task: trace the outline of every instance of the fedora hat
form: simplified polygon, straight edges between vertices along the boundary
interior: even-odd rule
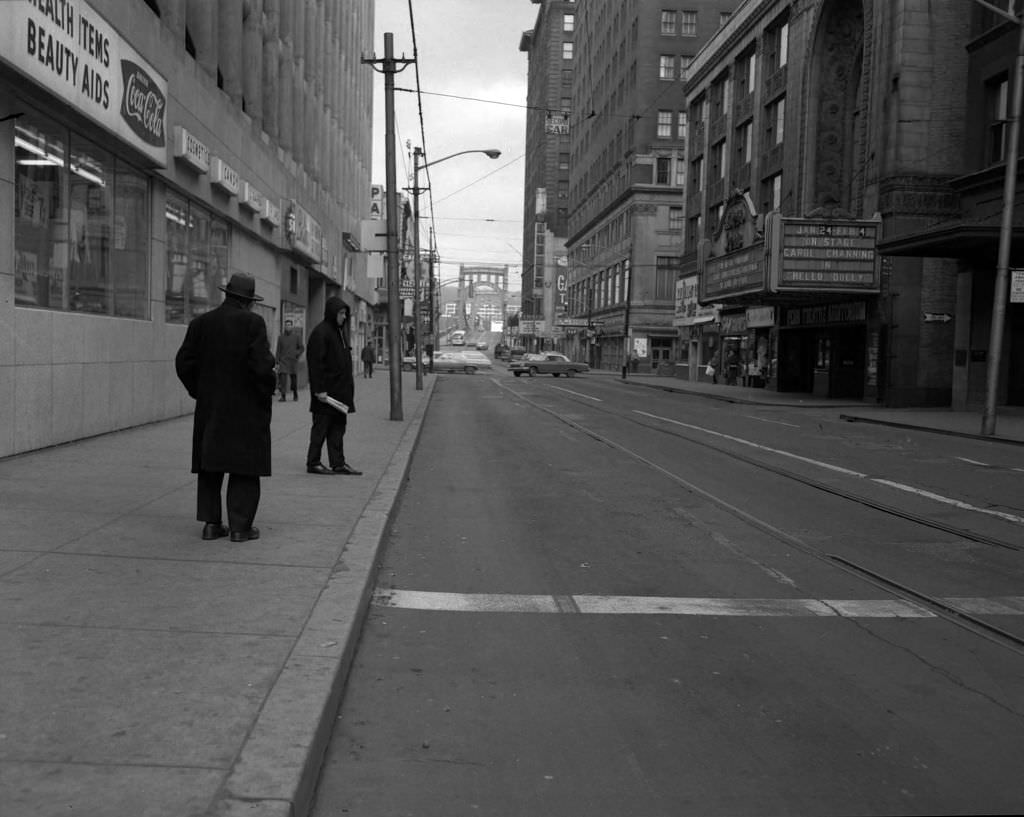
[[[242,273],[236,273],[231,276],[227,286],[219,286],[220,289],[227,294],[248,300],[257,301],[263,301],[264,298],[255,294],[255,279],[250,275]]]

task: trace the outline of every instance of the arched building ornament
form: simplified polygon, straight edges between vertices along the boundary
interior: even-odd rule
[[[865,25],[863,3],[859,0],[823,0],[812,52],[809,94],[812,100],[810,188],[807,209],[818,213],[834,211],[838,217],[847,216],[856,208],[857,169],[862,158],[861,144],[863,136],[861,116]]]

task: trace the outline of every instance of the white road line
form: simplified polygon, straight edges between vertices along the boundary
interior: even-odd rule
[[[708,435],[717,437],[771,453],[786,457],[849,476],[867,480],[962,509],[992,516],[1017,524],[1024,524],[1024,517],[1005,512],[977,506],[929,491],[893,481],[868,475],[828,463],[770,447],[720,432],[642,411],[634,409],[635,413],[654,419],[688,428]]]
[[[962,509],[989,515],[1018,524],[1024,524],[1024,517],[1004,512],[976,506],[922,489],[879,478],[873,478],[874,482],[892,487],[902,491],[915,494],[938,502]]]
[[[786,422],[759,417],[752,415],[745,415],[746,417],[757,420],[763,422],[777,424],[795,428],[799,428],[799,425]]]
[[[498,594],[468,594],[391,589],[377,589],[372,602],[377,607],[454,612],[577,614],[592,615],[671,615],[694,616],[769,617],[912,618],[934,618],[935,614],[915,603],[893,599],[744,599],[651,597],[588,595],[564,596]],[[1024,615],[1024,597],[1006,597],[995,599],[950,599],[962,609],[972,612],[1003,615]]]
[[[868,475],[818,460],[813,459],[782,450],[769,447],[747,440],[698,426],[638,410],[634,410],[635,413],[654,419],[674,424],[706,434],[729,440],[747,446],[783,456],[850,476],[866,479]]]
[[[572,395],[585,398],[597,402],[604,402],[602,399],[586,394],[569,389],[557,386],[552,386],[551,388],[565,392]]]
[[[956,456],[955,459],[962,461],[969,464],[985,467],[991,467],[986,463],[968,458]]]

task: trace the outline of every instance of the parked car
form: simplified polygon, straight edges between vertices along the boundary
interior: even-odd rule
[[[415,355],[410,355],[402,357],[402,369],[406,371],[414,371],[416,362]],[[423,366],[425,367],[429,366],[430,358],[425,354],[422,355]]]
[[[563,354],[555,352],[545,352],[537,354],[525,354],[521,359],[512,361],[508,368],[517,377],[525,373],[532,377],[538,374],[550,374],[557,378],[564,373],[567,377],[572,377],[581,372],[588,372],[591,368],[585,363],[572,361]]]
[[[485,367],[477,360],[467,359],[463,352],[436,352],[433,357],[433,367],[435,372],[462,372],[473,375],[478,369]],[[491,365],[489,359],[485,364],[488,369]]]
[[[527,353],[523,347],[511,347],[506,350],[506,353],[504,359],[510,362],[520,359]]]
[[[488,349],[489,345],[487,341],[483,340],[476,342],[475,346],[476,350],[485,351]]]
[[[481,352],[474,350],[466,350],[459,353],[463,358],[479,368],[489,370],[493,368],[491,359]]]

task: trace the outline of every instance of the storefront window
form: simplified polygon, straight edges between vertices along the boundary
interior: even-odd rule
[[[62,309],[66,308],[65,297],[68,257],[66,134],[63,130],[32,114],[27,114],[19,119],[15,134],[15,299],[17,305]]]
[[[98,146],[35,113],[27,113],[18,120],[15,137],[15,304],[144,319],[149,317],[148,211],[149,187],[146,177]]]
[[[72,134],[70,154],[68,235],[70,243],[69,266],[69,306],[70,310],[104,314],[111,314],[110,250],[113,209],[113,161],[110,155]]]
[[[168,323],[185,323],[220,302],[219,287],[226,283],[229,260],[230,231],[227,223],[213,217],[209,211],[173,193],[168,193],[165,211],[167,223],[168,252],[165,318]]]
[[[149,235],[150,213],[150,197],[148,181],[145,176],[118,162],[115,177],[113,239],[111,248],[113,277],[114,315],[120,317],[146,319],[150,317]]]

